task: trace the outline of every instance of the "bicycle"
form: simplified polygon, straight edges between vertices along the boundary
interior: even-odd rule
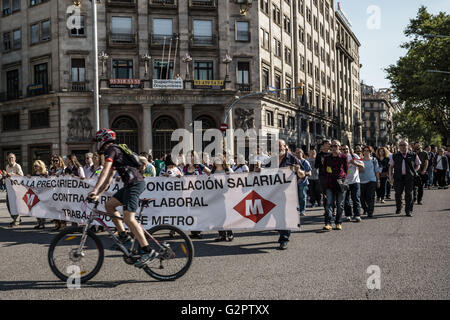
[[[117,219],[123,219],[97,209],[99,201],[87,201],[95,204],[87,223],[84,227],[70,227],[57,234],[50,245],[48,253],[48,262],[53,273],[60,279],[66,282],[73,275],[75,269],[80,279],[80,283],[85,283],[96,275],[101,269],[104,258],[104,248],[100,238],[90,228],[95,220],[102,225],[112,238],[113,242],[123,253],[124,262],[133,266],[143,253],[137,240],[132,236],[130,249],[124,246],[104,222],[101,216],[107,216]],[[194,255],[194,249],[191,239],[180,229],[171,225],[160,225],[152,227],[147,231],[142,225],[142,212],[152,199],[140,199],[139,204],[140,208],[137,220],[141,226],[149,243],[160,255],[142,268],[147,274],[156,279],[162,281],[176,280],[185,274],[191,266]]]

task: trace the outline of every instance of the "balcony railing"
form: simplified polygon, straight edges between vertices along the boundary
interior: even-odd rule
[[[152,7],[164,8],[163,7],[169,8],[173,8],[177,7],[177,0],[149,0],[149,5]]]
[[[137,34],[135,33],[110,33],[108,36],[108,46],[112,47],[121,48],[135,48],[137,44]]]
[[[189,0],[189,6],[190,8],[209,9],[215,9],[217,5],[217,1],[215,0]]]
[[[192,35],[191,38],[191,45],[194,46],[212,46],[216,44],[216,36],[213,35],[209,36],[204,36]]]
[[[20,90],[15,90],[13,91],[9,91],[0,93],[0,102],[8,101],[17,99],[22,97],[22,91]]]
[[[77,92],[83,92],[87,91],[86,88],[86,82],[73,82],[72,81],[71,86],[72,91]]]
[[[177,36],[177,34],[169,34],[165,35],[157,34],[152,34],[151,37],[151,45],[154,46],[161,46],[165,45],[168,46],[172,43],[173,44],[175,44]]]
[[[107,4],[108,6],[125,7],[136,7],[136,0],[107,0]]]
[[[51,85],[39,84],[32,84],[27,87],[27,96],[30,97],[51,93],[49,92],[53,89],[51,89]]]
[[[251,90],[251,84],[247,83],[237,83],[236,85],[236,89],[242,92],[250,92]]]

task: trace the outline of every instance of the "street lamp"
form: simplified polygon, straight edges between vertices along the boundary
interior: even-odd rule
[[[109,57],[107,53],[103,51],[99,54],[99,56],[98,57],[102,63],[102,75],[104,75],[105,63],[108,59]]]
[[[147,76],[148,72],[148,63],[150,62],[151,58],[152,57],[147,54],[143,54],[141,57],[141,59],[145,64],[145,76]]]
[[[189,63],[193,60],[189,53],[186,53],[184,57],[182,59],[183,62],[186,63],[186,80],[190,80],[189,65]]]

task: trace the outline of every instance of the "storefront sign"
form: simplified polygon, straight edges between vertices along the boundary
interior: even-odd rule
[[[153,89],[183,89],[183,81],[180,79],[162,80],[164,79],[154,79],[153,82]]]
[[[139,79],[111,79],[109,80],[110,88],[131,88],[140,87],[141,83],[141,80]]]
[[[196,89],[210,89],[219,90],[224,89],[224,81],[222,80],[194,80],[193,88]]]

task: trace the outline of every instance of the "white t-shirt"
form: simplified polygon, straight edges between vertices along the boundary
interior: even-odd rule
[[[177,167],[170,169],[166,166],[165,168],[161,170],[159,176],[167,176],[172,177],[183,176],[183,174],[178,167]]]
[[[237,164],[233,169],[234,173],[248,173],[249,171],[249,167],[246,165],[240,166],[242,167],[237,168]]]
[[[349,163],[352,159],[356,160],[358,164],[363,164],[362,160],[361,162],[359,156],[355,154],[354,155],[348,154],[348,170],[346,180],[348,184],[351,184],[360,183],[359,171],[359,167],[355,166],[356,165]]]

